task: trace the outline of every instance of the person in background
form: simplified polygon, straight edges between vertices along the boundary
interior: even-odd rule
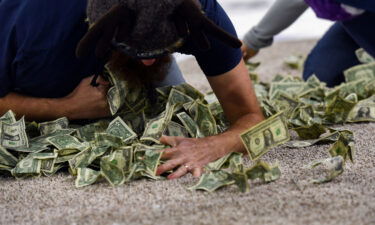
[[[334,21],[336,21],[332,26],[318,42],[308,56],[304,66],[303,77],[305,80],[314,74],[322,81],[326,82],[329,87],[337,85],[344,81],[343,71],[351,67],[360,64],[355,54],[355,49],[364,48],[370,55],[375,56],[375,29],[373,29],[375,22],[375,2],[371,0],[364,0],[360,1],[350,0],[277,0],[268,11],[259,23],[250,30],[243,39],[243,44],[242,49],[245,61],[254,56],[263,48],[270,46],[273,42],[274,36],[278,34],[295,22],[310,6],[315,12],[317,17]]]

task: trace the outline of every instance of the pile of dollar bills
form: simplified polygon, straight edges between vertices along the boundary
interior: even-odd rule
[[[104,180],[115,186],[143,178],[159,180],[166,177],[156,175],[157,167],[162,163],[160,151],[168,147],[161,144],[159,140],[162,135],[200,138],[217,134],[226,130],[229,125],[222,108],[214,93],[203,94],[188,84],[158,88],[153,92],[140,88],[134,88],[113,73],[107,72],[108,78],[112,85],[108,92],[108,101],[113,117],[83,124],[72,123],[66,118],[41,123],[25,121],[23,117],[19,121],[11,110],[0,118],[0,174],[9,174],[17,178],[51,176],[61,170],[68,170],[71,175],[75,177],[75,187],[84,187]],[[241,134],[241,138],[251,160],[251,165],[244,163],[242,153],[232,153],[206,166],[205,173],[191,190],[214,191],[222,186],[235,185],[243,192],[249,191],[249,180],[259,179],[266,183],[280,179],[281,173],[278,163],[270,164],[259,159],[272,148],[283,144],[290,148],[300,148],[322,143],[334,143],[328,150],[331,157],[311,162],[306,168],[311,169],[319,167],[324,169],[325,173],[322,177],[310,179],[314,183],[321,183],[330,181],[342,173],[347,160],[354,161],[355,145],[353,133],[349,130],[331,129],[329,125],[357,122],[375,121],[375,60],[361,49],[356,52],[362,64],[344,71],[346,82],[334,88],[328,88],[313,75],[306,82],[297,77],[276,75],[270,83],[260,82],[254,70],[258,65],[249,64],[249,70],[256,94],[266,120]],[[299,139],[290,141],[290,135],[292,131],[299,135]],[[298,68],[300,63],[287,62],[293,67]]]

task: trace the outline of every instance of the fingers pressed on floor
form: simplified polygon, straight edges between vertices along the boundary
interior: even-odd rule
[[[181,159],[173,159],[175,160],[170,160],[159,166],[157,170],[157,175],[163,174],[165,172],[173,169],[177,167],[178,166],[183,164],[183,160]]]
[[[188,172],[189,174],[189,172],[188,168],[183,165],[181,166],[173,173],[168,176],[168,179],[176,179],[181,177],[187,174]]]
[[[193,176],[196,177],[200,177],[201,176],[203,172],[203,168],[194,168],[192,172]]]

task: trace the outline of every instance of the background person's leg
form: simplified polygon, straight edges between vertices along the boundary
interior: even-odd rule
[[[343,71],[360,63],[355,55],[355,51],[360,47],[345,30],[341,24],[335,23],[319,41],[309,55],[305,63],[304,68],[303,77],[305,80],[314,74],[322,81],[327,83],[327,86],[331,87],[342,83],[344,79]]]
[[[342,25],[346,31],[358,45],[365,49],[368,53],[375,57],[375,13],[366,12],[366,13],[353,19],[348,21],[342,22]]]
[[[158,82],[154,82],[153,85],[155,87],[161,87],[165,86],[178,85],[186,82],[185,81],[185,80],[179,67],[174,57],[172,55],[172,62],[169,70],[167,75],[163,81]]]

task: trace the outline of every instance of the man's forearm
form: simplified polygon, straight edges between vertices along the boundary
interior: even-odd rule
[[[258,113],[250,113],[245,115],[240,118],[225,132],[216,136],[218,139],[223,141],[223,145],[225,145],[224,151],[223,155],[232,152],[237,152],[246,153],[246,150],[240,138],[240,134],[264,120],[264,116]]]
[[[0,99],[0,115],[2,115],[9,110],[11,110],[16,113],[17,116],[25,116],[27,120],[34,120],[38,121],[43,120],[51,120],[65,116],[68,116],[69,104],[65,104],[65,100],[61,99],[36,98],[27,96],[20,95],[16,93],[11,93]]]
[[[212,88],[219,100],[226,116],[231,125],[227,131],[221,134],[212,137],[212,142],[217,142],[215,146],[220,146],[220,149],[216,150],[222,156],[231,152],[246,152],[240,139],[240,133],[264,120],[264,116],[257,100],[253,86],[248,74],[248,71],[242,59],[235,68],[228,72],[219,76],[207,78],[209,81]]]

